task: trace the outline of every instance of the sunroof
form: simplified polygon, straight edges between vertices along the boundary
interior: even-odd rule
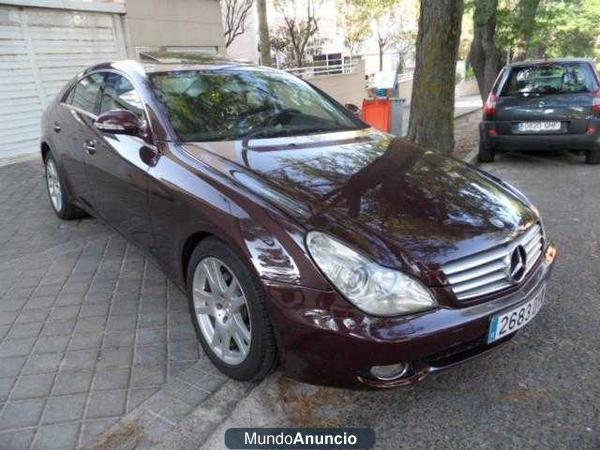
[[[238,61],[234,61],[216,53],[211,53],[207,51],[202,51],[202,48],[198,49],[180,48],[162,48],[158,49],[146,49],[138,51],[138,59],[145,62],[152,62],[166,64],[229,64],[234,63],[239,64],[244,62]]]

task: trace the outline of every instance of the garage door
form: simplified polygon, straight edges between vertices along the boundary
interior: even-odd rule
[[[41,114],[46,105],[50,102],[65,83],[83,68],[92,64],[126,57],[120,18],[117,14],[83,12],[0,6],[0,158],[13,156],[38,151]]]

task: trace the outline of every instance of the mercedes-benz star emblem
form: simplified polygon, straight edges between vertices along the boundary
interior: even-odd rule
[[[525,250],[523,246],[519,245],[513,251],[510,259],[509,272],[509,276],[512,281],[517,282],[521,281],[525,274],[527,261],[526,260],[527,258]]]

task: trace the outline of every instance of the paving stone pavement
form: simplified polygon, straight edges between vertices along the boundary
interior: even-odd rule
[[[37,448],[73,448],[89,444],[120,419],[162,389],[173,398],[181,398],[174,411],[165,411],[166,417],[174,418],[196,406],[226,381],[208,364],[195,336],[184,294],[168,281],[159,268],[119,235],[92,218],[69,222],[60,221],[51,210],[46,194],[41,163],[36,160],[0,167],[0,449]]]

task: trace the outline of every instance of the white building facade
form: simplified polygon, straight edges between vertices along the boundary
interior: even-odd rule
[[[0,158],[11,157],[38,151],[41,113],[64,84],[82,69],[93,64],[135,56],[139,49],[159,47],[183,47],[215,53],[225,51],[219,2],[214,0],[59,0],[9,0],[0,2]]]

